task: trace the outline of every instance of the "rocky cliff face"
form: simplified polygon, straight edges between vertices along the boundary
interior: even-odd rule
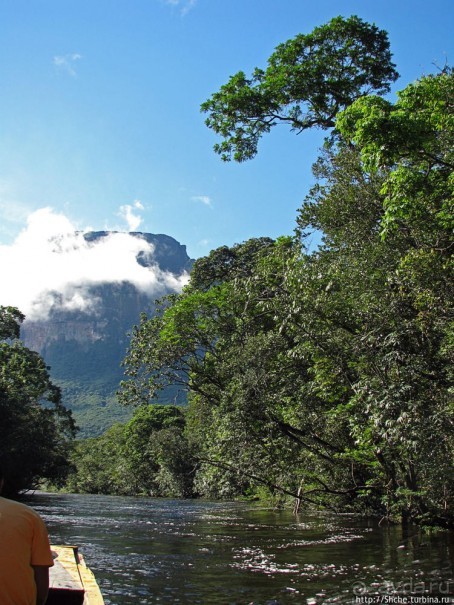
[[[123,376],[121,365],[129,343],[129,335],[134,325],[138,324],[141,312],[153,315],[155,298],[178,290],[181,278],[190,270],[192,263],[187,254],[185,247],[167,235],[134,233],[130,235],[144,242],[144,249],[137,253],[136,262],[149,272],[149,281],[155,285],[147,290],[147,272],[140,286],[127,280],[84,284],[84,295],[89,297],[93,303],[89,308],[72,310],[53,304],[45,319],[24,321],[22,332],[22,338],[28,347],[40,353],[51,368],[50,373],[55,383],[62,387],[64,404],[72,410],[83,435],[97,435],[117,421],[125,421],[132,412],[120,406],[116,401],[115,393]],[[111,234],[103,231],[84,234],[86,241],[93,245],[100,243]],[[168,392],[163,398],[173,402],[181,399],[182,395],[175,392]],[[52,301],[58,300],[59,293],[53,293]]]

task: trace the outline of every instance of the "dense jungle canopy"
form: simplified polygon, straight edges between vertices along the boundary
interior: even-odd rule
[[[386,33],[354,17],[334,19],[308,36],[302,35],[276,48],[265,70],[256,70],[250,80],[241,71],[202,105],[209,126],[224,138],[215,150],[225,159],[246,160],[256,155],[258,139],[278,122],[288,122],[296,132],[315,125],[332,129],[313,171],[317,181],[297,215],[297,234],[272,241],[266,238],[220,248],[195,263],[190,282],[181,295],[168,298],[155,318],[144,317],[135,331],[126,364],[131,380],[124,382],[121,395],[125,402],[147,406],[167,383],[184,385],[188,389],[187,436],[198,464],[194,484],[196,492],[215,497],[264,492],[296,497],[307,504],[331,508],[373,511],[383,515],[446,524],[451,523],[453,442],[451,374],[452,370],[453,75],[448,67],[402,89],[394,103],[374,93],[384,94],[397,75],[391,62]],[[308,254],[306,242],[315,231],[324,235],[317,251]]]

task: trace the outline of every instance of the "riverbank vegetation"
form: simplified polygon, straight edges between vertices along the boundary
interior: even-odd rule
[[[295,234],[272,240],[265,237],[217,249],[194,263],[190,282],[180,294],[162,299],[153,318],[145,315],[133,332],[125,366],[127,377],[118,393],[121,401],[138,409],[126,425],[116,425],[101,437],[79,442],[74,449],[68,489],[87,492],[211,498],[267,497],[311,507],[364,512],[443,525],[452,525],[453,477],[452,355],[453,333],[452,284],[454,79],[448,66],[405,87],[393,102],[383,97],[396,77],[386,33],[356,18],[338,18],[308,35],[301,35],[277,47],[265,70],[256,69],[250,79],[241,71],[201,106],[209,125],[223,140],[214,149],[224,160],[249,161],[257,152],[259,140],[277,124],[288,124],[296,133],[315,126],[329,131],[314,171],[316,182],[297,214]],[[171,384],[187,391],[187,407],[155,405],[157,395]],[[316,250],[309,249],[313,237],[322,239]]]
[[[124,495],[151,495],[157,497],[190,497],[194,495],[193,482],[196,463],[185,435],[185,408],[168,405],[141,406],[127,424],[116,424],[99,437],[81,440],[75,446],[72,457],[72,462],[76,471],[69,475],[65,489],[75,492]]]
[[[19,339],[20,326],[25,317],[16,308],[0,306],[0,464],[7,480],[2,493],[9,495],[17,495],[20,491],[35,487],[43,480],[51,481],[54,485],[63,486],[69,470],[69,451],[76,432],[76,428],[70,411],[61,404],[61,390],[53,384],[44,361],[37,353],[26,348]]]
[[[256,155],[259,138],[281,121],[299,132],[312,125],[332,130],[313,172],[317,181],[298,213],[296,235],[272,241],[265,238],[218,249],[195,263],[190,282],[181,295],[168,298],[155,318],[144,317],[134,333],[126,365],[130,380],[122,384],[122,401],[147,406],[167,383],[180,383],[188,388],[187,436],[198,463],[194,485],[198,494],[218,497],[265,490],[292,496],[311,506],[373,511],[389,518],[404,517],[449,525],[452,501],[453,437],[451,376],[452,364],[453,92],[453,73],[448,67],[411,84],[399,93],[395,103],[373,93],[385,93],[397,75],[390,61],[386,34],[356,19],[336,19],[312,33],[282,44],[271,57],[266,70],[256,70],[250,80],[241,72],[203,105],[208,125],[224,138],[215,150],[226,160],[244,161]],[[307,243],[314,233],[322,233],[322,244],[309,254]],[[381,48],[382,60],[377,62],[371,48]]]

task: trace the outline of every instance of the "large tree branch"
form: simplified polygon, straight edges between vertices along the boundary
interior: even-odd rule
[[[297,498],[304,499],[313,504],[317,504],[314,501],[298,494],[298,493],[276,484],[273,482],[241,469],[232,465],[207,458],[200,458],[200,461],[225,470],[230,471],[253,480],[263,485],[265,485],[272,490],[275,490],[287,495]]]
[[[322,458],[331,464],[335,464],[336,460],[326,454],[315,447],[309,444],[301,439],[302,436],[307,436],[301,431],[295,430],[292,426],[285,423],[279,420],[276,416],[270,415],[271,420],[278,426],[282,433],[289,437],[292,440],[300,445],[305,449],[313,454]]]
[[[342,451],[340,449],[323,439],[316,434],[312,432],[309,435],[307,430],[303,430],[283,421],[279,419],[273,414],[269,415],[273,421],[273,422],[277,423],[279,427],[291,432],[297,435],[304,437],[310,437],[320,445],[336,453],[340,453]]]

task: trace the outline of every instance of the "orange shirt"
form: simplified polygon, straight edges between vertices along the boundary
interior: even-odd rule
[[[28,506],[0,497],[0,605],[36,605],[36,588],[32,566],[53,566],[53,561],[46,526],[38,514]]]

